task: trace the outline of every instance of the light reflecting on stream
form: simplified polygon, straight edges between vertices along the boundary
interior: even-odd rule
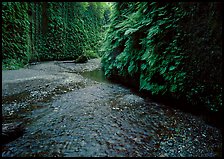
[[[32,93],[21,94],[5,97],[3,107],[10,109],[14,107],[22,107],[21,111],[16,111],[3,117],[4,121],[23,122],[25,125],[25,132],[15,140],[8,143],[2,146],[2,156],[5,157],[95,157],[113,156],[122,157],[141,157],[145,156],[152,157],[160,156],[171,157],[208,157],[221,156],[222,140],[222,136],[219,130],[204,123],[200,118],[173,108],[142,98],[135,94],[129,89],[120,85],[112,83],[106,80],[101,70],[95,70],[95,71],[80,73],[86,78],[97,81],[97,83],[92,82],[90,85],[82,85],[82,87],[75,87],[71,84],[66,87],[59,86],[55,89],[54,93],[48,94],[41,100],[33,99]]]

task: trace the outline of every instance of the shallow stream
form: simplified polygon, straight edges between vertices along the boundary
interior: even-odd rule
[[[126,87],[107,81],[99,67],[95,70],[81,71],[79,74],[71,72],[77,67],[86,69],[88,64],[78,65],[70,63],[58,63],[45,63],[29,68],[29,70],[40,70],[55,77],[46,82],[40,79],[39,85],[35,85],[36,82],[29,85],[26,91],[22,90],[28,83],[27,81],[21,81],[19,90],[16,90],[9,89],[18,87],[18,83],[3,83],[5,93],[3,93],[3,123],[20,122],[24,124],[25,130],[21,136],[14,140],[2,145],[2,157],[94,157],[101,156],[134,157],[139,156],[158,157],[209,157],[222,156],[222,135],[220,130],[207,124],[197,116],[187,113],[139,96]],[[68,66],[70,73],[65,71]],[[18,92],[23,91],[16,94],[12,92]],[[95,62],[91,62],[90,66]],[[63,65],[63,69],[59,66]]]

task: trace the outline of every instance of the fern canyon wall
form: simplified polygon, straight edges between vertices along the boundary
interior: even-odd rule
[[[99,48],[103,39],[105,30],[102,26],[108,22],[110,11],[105,3],[87,2],[10,2],[2,2],[2,55],[3,59],[2,63],[6,68],[16,63],[22,66],[30,62],[48,60],[76,60],[80,55],[84,55],[88,58],[99,57]]]
[[[221,100],[222,88],[222,35],[222,4],[214,2],[205,3],[193,2],[166,3],[164,2],[132,2],[120,3],[114,5],[110,27],[109,27],[103,49],[104,53],[102,62],[106,77],[113,79],[121,79],[131,85],[135,85],[139,90],[148,92],[149,95],[164,96],[180,100],[192,104],[194,109],[200,108],[205,109],[211,112],[223,112],[222,99]]]

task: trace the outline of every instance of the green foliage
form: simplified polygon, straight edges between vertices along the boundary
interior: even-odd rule
[[[99,58],[99,55],[95,52],[92,50],[86,50],[85,53],[86,57],[91,58],[89,59],[95,58]]]
[[[4,62],[5,65],[12,60],[21,59],[24,64],[32,61],[55,60],[74,60],[84,54],[88,58],[94,58],[99,56],[99,51],[104,35],[105,28],[102,27],[109,22],[109,17],[110,7],[104,2],[29,2],[31,3],[23,2],[3,2],[2,15],[3,23],[2,30],[3,34],[2,43],[2,50]]]
[[[101,39],[104,30],[101,30],[103,23],[102,24],[103,18],[104,8],[100,7],[101,3],[91,2],[65,2],[61,3],[55,2],[48,2],[47,5],[48,25],[48,29],[46,37],[46,45],[47,51],[43,51],[42,58],[46,60],[46,57],[48,57],[48,60],[58,59],[62,60],[63,59],[75,59],[84,54],[89,58],[97,57],[98,51],[102,40]]]
[[[102,49],[104,53],[102,60],[103,68],[107,77],[111,78],[119,76],[126,78],[131,78],[136,79],[139,83],[139,89],[149,91],[153,94],[158,95],[166,95],[174,97],[178,99],[184,99],[196,105],[204,105],[213,111],[219,111],[222,107],[221,94],[222,90],[221,81],[221,65],[222,61],[221,52],[221,34],[217,34],[217,32],[221,33],[221,10],[218,3],[179,3],[139,2],[135,3],[131,2],[119,2],[114,4],[111,19],[111,24],[108,29],[106,38]]]
[[[4,59],[2,62],[2,70],[15,70],[25,66],[24,63],[25,62],[21,59]]]
[[[28,7],[27,3],[11,2],[3,2],[2,5],[2,57],[4,61],[4,65],[5,64],[7,64],[5,62],[13,63],[15,63],[10,61],[15,61],[12,59],[20,59],[25,63],[27,63],[30,59],[31,55],[29,43],[30,42],[29,35],[29,18],[27,14],[26,14],[28,11]]]

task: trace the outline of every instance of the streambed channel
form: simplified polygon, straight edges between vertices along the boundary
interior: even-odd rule
[[[107,156],[122,157],[158,157],[222,157],[222,132],[217,128],[207,124],[199,117],[139,96],[129,89],[121,85],[107,81],[103,75],[101,68],[100,59],[93,59],[83,64],[77,64],[66,61],[54,61],[37,63],[18,70],[6,70],[2,71],[2,130],[4,130],[2,134],[3,141],[1,143],[2,157],[103,157]]]

